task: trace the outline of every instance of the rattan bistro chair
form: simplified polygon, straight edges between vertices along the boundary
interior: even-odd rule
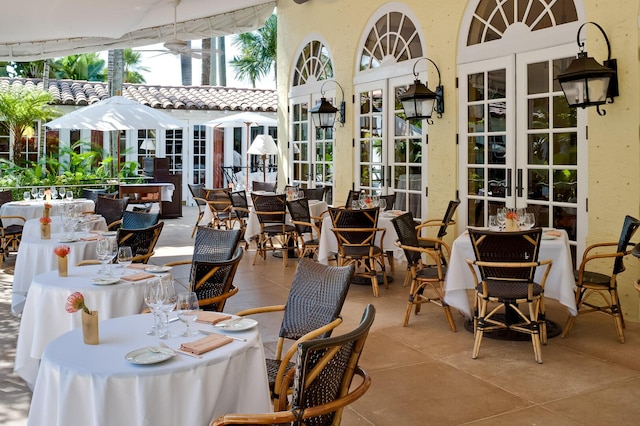
[[[277,188],[277,182],[270,182],[252,181],[252,191],[261,191],[275,193]]]
[[[415,307],[415,315],[419,314],[422,303],[432,303],[443,308],[449,325],[453,332],[457,330],[450,306],[444,302],[444,283],[446,271],[446,263],[442,258],[449,255],[451,249],[443,240],[437,242],[445,250],[437,250],[419,247],[419,243],[415,230],[415,223],[411,211],[391,220],[399,239],[397,245],[403,249],[407,260],[408,267],[407,274],[411,285],[403,325],[408,326],[412,308]],[[423,254],[433,262],[429,265],[423,264]]]
[[[231,202],[234,220],[238,223],[241,229],[245,229],[246,227],[250,212],[248,204],[246,192],[244,190],[240,191],[228,192],[229,201]]]
[[[617,288],[617,276],[625,270],[623,258],[631,252],[630,247],[634,245],[630,240],[640,226],[639,220],[627,215],[624,220],[622,230],[618,242],[597,243],[589,246],[584,252],[579,268],[576,272],[576,303],[579,315],[594,312],[602,312],[613,317],[619,343],[625,343],[624,329],[625,325]],[[601,266],[613,263],[612,271],[610,275],[587,270],[588,267]],[[569,315],[561,336],[565,337],[571,330],[577,317]],[[612,248],[616,249],[613,253]]]
[[[191,193],[193,199],[196,203],[198,210],[198,215],[192,231],[191,238],[195,235],[197,229],[200,225],[200,221],[201,221],[205,213],[205,209],[209,208],[207,202],[205,198],[204,188],[202,184],[188,184],[188,187]]]
[[[148,213],[140,211],[124,211],[123,216],[121,222],[122,223],[121,227],[125,229],[136,229],[147,228],[157,224],[159,221],[160,213]]]
[[[460,200],[451,200],[449,203],[442,219],[429,219],[424,221],[415,228],[418,234],[419,242],[420,247],[429,248],[440,250],[440,244],[438,241],[442,240],[447,234],[447,228],[456,223],[453,219],[454,214],[460,203]],[[437,227],[437,232],[435,236],[429,236],[429,230],[435,227]]]
[[[231,191],[231,188],[224,188],[206,189],[205,187],[204,191],[206,200],[212,214],[212,226],[219,228],[223,227],[226,229],[232,229],[234,221],[231,202],[228,195]]]
[[[227,414],[213,421],[210,426],[219,426],[237,424],[249,424],[253,425],[272,424],[305,425],[340,425],[343,409],[364,395],[371,384],[371,378],[358,364],[370,329],[375,319],[375,307],[369,304],[365,308],[361,321],[355,329],[339,336],[315,339],[298,344],[295,359],[295,367],[284,378],[282,388],[293,387],[290,401],[284,394],[277,400],[273,413],[255,414]],[[361,378],[356,386],[352,385],[353,379],[356,375]]]
[[[550,259],[539,261],[538,256],[542,231],[540,227],[524,231],[500,232],[476,229],[468,229],[476,259],[467,261],[475,281],[476,295],[474,318],[474,331],[475,337],[472,358],[477,359],[484,332],[507,330],[523,333],[531,336],[536,361],[542,364],[541,343],[546,343],[546,323],[544,317],[544,287],[552,263]],[[540,282],[533,281],[536,268],[541,266],[545,268],[544,273]],[[489,308],[489,303],[497,303],[496,307]],[[517,305],[526,304],[527,311]]]
[[[266,260],[266,255],[267,251],[278,251],[282,252],[283,263],[286,268],[288,261],[288,251],[291,247],[289,246],[295,242],[295,228],[293,225],[286,223],[286,203],[285,194],[269,195],[264,195],[252,193],[252,198],[254,209],[260,224],[260,233],[257,239],[257,248],[253,263],[254,266],[259,256]]]
[[[240,261],[243,257],[244,251],[239,245],[244,233],[241,229],[225,230],[208,227],[198,227],[195,239],[193,255],[191,259],[167,263],[166,266],[191,265],[189,282],[191,291],[197,294],[200,307],[204,310],[221,312],[224,308],[227,299],[238,293],[238,288],[232,284]]]
[[[350,284],[355,268],[351,265],[342,267],[334,266],[327,266],[303,257],[299,262],[291,285],[289,294],[286,304],[256,308],[240,311],[235,315],[243,316],[273,312],[283,312],[283,318],[280,329],[275,354],[275,358],[266,360],[272,396],[275,402],[279,399],[281,391],[286,392],[283,388],[276,387],[282,382],[284,376],[293,365],[290,361],[295,354],[299,343],[320,337],[328,337],[331,333],[342,321],[340,315]],[[285,341],[297,341],[290,347],[285,350]]]
[[[133,262],[147,264],[149,259],[154,253],[154,249],[163,227],[164,222],[159,222],[155,225],[147,228],[133,229],[126,229],[122,228],[118,229],[117,234],[118,247],[129,246],[132,248]]]
[[[337,260],[339,265],[356,264],[356,270],[355,275],[365,277],[371,280],[374,297],[379,297],[378,266],[382,275],[385,288],[388,288],[388,283],[385,264],[385,253],[382,243],[387,229],[377,227],[377,221],[379,212],[377,208],[360,210],[340,208],[330,208],[329,212],[333,226],[332,230],[336,237],[338,252]],[[379,239],[379,245],[375,244]]]
[[[113,229],[120,225],[124,212],[127,208],[129,200],[129,197],[121,198],[112,198],[101,195],[97,197],[97,202],[95,206],[95,213],[103,216],[109,229]]]
[[[321,201],[323,200],[325,195],[326,189],[325,187],[318,187],[314,188],[307,188],[303,189],[305,197],[309,200],[316,200]]]
[[[302,198],[300,199],[287,201],[287,207],[290,213],[292,221],[295,227],[297,239],[301,246],[299,253],[299,257],[304,257],[309,256],[313,258],[317,253],[319,247],[320,233],[320,229],[312,219],[321,220],[321,218],[312,218],[309,209],[308,199]]]

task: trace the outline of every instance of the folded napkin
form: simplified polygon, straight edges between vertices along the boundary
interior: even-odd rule
[[[155,275],[149,273],[143,272],[139,272],[141,273],[138,273],[121,277],[121,279],[125,281],[134,282],[154,277]]]
[[[133,263],[128,266],[129,269],[145,270],[149,265],[142,263]]]
[[[93,241],[97,240],[101,238],[99,235],[92,235],[90,236],[85,236],[81,237],[81,240],[86,241]]]
[[[556,237],[559,237],[563,234],[559,231],[555,230],[549,230],[545,232],[544,235]]]
[[[234,340],[230,337],[218,334],[212,334],[205,337],[192,342],[186,343],[181,344],[180,350],[198,355],[205,353],[229,343]]]
[[[208,311],[199,311],[197,317],[196,322],[211,324],[215,324],[222,321],[227,320],[232,318],[231,315],[220,313]]]

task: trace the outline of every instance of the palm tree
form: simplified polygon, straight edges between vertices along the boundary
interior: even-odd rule
[[[124,49],[124,83],[145,83],[146,81],[141,72],[149,72],[150,69],[141,65],[141,53],[133,50],[129,48]]]
[[[277,37],[277,18],[275,14],[270,16],[263,27],[254,32],[244,33],[237,36],[233,43],[240,48],[240,55],[233,58],[229,63],[236,69],[236,78],[250,81],[253,87],[255,87],[256,81],[273,71],[275,80]]]

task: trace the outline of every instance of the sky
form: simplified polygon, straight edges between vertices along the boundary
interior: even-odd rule
[[[161,53],[166,50],[161,43],[154,45],[136,48],[133,50],[154,50],[154,52],[142,52],[142,65],[149,68],[151,72],[144,72],[142,73],[146,80],[146,84],[155,85],[165,85],[170,86],[181,85],[180,59],[178,55],[174,55],[170,53]],[[227,87],[252,88],[250,82],[235,79],[235,71],[228,63],[234,56],[238,55],[238,50],[232,45],[232,37],[225,37],[226,45],[227,73]],[[192,66],[193,71],[192,80],[193,85],[197,86],[201,84],[201,59],[193,59]],[[275,89],[275,84],[273,76],[269,76],[256,84],[256,88],[263,89]],[[201,47],[200,39],[192,41],[192,49],[197,49]]]

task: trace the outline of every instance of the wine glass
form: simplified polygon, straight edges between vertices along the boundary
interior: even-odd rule
[[[37,197],[39,201],[42,201],[44,198],[44,188],[39,188],[37,193]]]
[[[24,191],[23,194],[23,199],[24,201],[28,201],[31,197],[31,193],[28,191]]]
[[[177,301],[177,296],[174,285],[174,281],[170,277],[161,278],[161,284],[163,289],[162,294],[162,302],[160,306],[160,311],[163,315],[162,321],[163,323],[160,339],[166,339],[176,337],[177,335],[171,333],[169,327],[168,314],[176,307]]]
[[[524,226],[528,229],[532,229],[535,224],[535,217],[533,213],[525,213],[524,218]]]
[[[58,192],[55,186],[52,186],[50,189],[51,196],[52,200],[55,199],[57,199],[58,193]]]
[[[106,237],[97,241],[96,246],[96,255],[98,259],[102,265],[101,269],[97,272],[100,274],[107,274],[107,269],[106,265],[109,260],[113,257],[111,253],[110,242]]]
[[[118,253],[117,260],[118,258],[118,263],[122,268],[122,274],[125,274],[128,267],[132,262],[133,259],[131,247],[129,246],[122,246],[118,248]]]
[[[183,292],[178,294],[176,307],[178,318],[186,324],[186,331],[180,335],[190,337],[198,333],[191,330],[190,326],[197,318],[197,314],[199,310],[199,305],[196,293],[194,292]]]
[[[73,200],[73,193],[72,189],[70,189],[66,191],[66,199],[70,201],[71,200]]]
[[[154,278],[146,281],[145,285],[144,296],[144,300],[147,305],[151,311],[154,317],[154,324],[152,329],[147,332],[147,334],[152,335],[158,335],[159,328],[158,327],[158,311],[160,308],[162,301],[162,287],[160,278]]]
[[[108,275],[110,276],[114,275],[112,270],[113,266],[113,262],[112,261],[117,257],[118,251],[118,245],[115,237],[107,237],[106,239],[108,242],[109,264],[108,271]]]
[[[81,229],[85,236],[88,235],[91,228],[91,224],[90,221],[85,219],[86,220],[81,220],[80,225]]]
[[[379,210],[381,211],[385,211],[387,207],[386,200],[387,199],[381,198],[380,198],[378,202]]]
[[[501,230],[503,230],[506,223],[506,217],[507,209],[505,208],[498,208],[497,211],[497,215],[496,213],[498,224]]]
[[[32,187],[31,190],[31,195],[34,200],[37,199],[38,192],[36,187]]]
[[[62,200],[64,200],[66,193],[66,189],[65,187],[61,187],[58,192],[59,195]]]

